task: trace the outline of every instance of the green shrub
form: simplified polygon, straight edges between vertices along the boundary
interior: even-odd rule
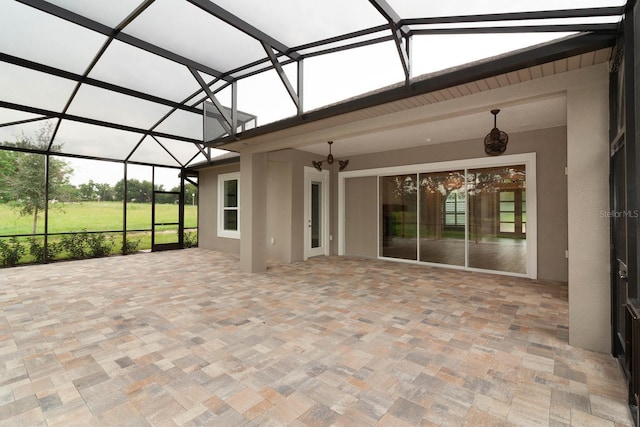
[[[42,263],[52,259],[61,251],[60,244],[53,242],[49,241],[47,247],[47,259],[45,259],[44,243],[33,237],[30,242],[29,251],[30,255],[33,257],[35,262]]]
[[[85,233],[86,245],[88,250],[88,254],[92,257],[102,257],[110,255],[112,249],[114,245],[113,238],[109,237],[108,239],[104,234],[94,234],[86,235]]]
[[[60,243],[62,248],[66,251],[70,258],[75,259],[82,259],[88,257],[88,252],[85,244],[88,235],[85,229],[83,232],[63,236]]]
[[[32,238],[30,242],[29,252],[33,257],[35,262],[40,262],[40,263],[45,261],[45,257],[44,244],[40,244],[40,243],[36,238]]]
[[[128,254],[136,252],[139,245],[140,245],[141,241],[140,239],[132,240],[134,239],[126,239],[126,243],[123,248],[123,252],[124,254]]]
[[[197,245],[197,233],[193,232],[185,232],[183,238],[183,244],[185,248],[189,248],[196,247]]]
[[[84,230],[81,232],[63,236],[61,240],[60,244],[71,258],[76,259],[81,259],[91,257],[102,257],[110,255],[111,251],[115,244],[112,237],[107,238],[104,234],[91,234]]]
[[[13,266],[17,264],[20,259],[25,253],[25,248],[20,241],[16,237],[12,237],[8,242],[5,240],[0,240],[0,260],[3,266]]]

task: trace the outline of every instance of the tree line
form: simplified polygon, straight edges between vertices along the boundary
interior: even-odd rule
[[[6,150],[0,150],[0,203],[31,201],[29,210],[44,208],[45,188],[45,155]],[[75,186],[68,181],[74,170],[63,160],[54,156],[50,156],[49,163],[49,200],[61,202],[106,201],[124,201],[124,178],[113,185],[91,181]],[[161,184],[152,185],[149,180],[128,179],[126,201],[136,203],[151,203],[154,191],[163,191],[180,192],[179,186],[167,189]],[[196,186],[188,183],[185,186],[185,202],[189,204],[197,200],[198,192]],[[156,194],[156,203],[176,203],[176,196],[169,194]]]
[[[59,151],[61,147],[50,144],[52,129],[51,125],[43,125],[32,137],[23,135],[14,142],[2,142],[1,146],[14,148],[15,150],[0,150],[0,203],[11,203],[21,216],[33,216],[33,229],[35,234],[39,214],[44,211],[46,197],[45,170],[48,166],[48,201],[55,207],[57,202],[73,202],[96,201],[102,202],[113,201],[123,201],[125,197],[124,178],[112,186],[107,183],[98,183],[91,181],[75,186],[69,182],[74,171],[67,162],[57,156],[50,156],[47,166],[46,155],[21,151],[25,149],[43,151]],[[149,203],[153,200],[154,186],[148,180],[127,179],[126,202],[139,203]],[[185,187],[185,203],[197,203],[197,186],[188,183]],[[156,194],[155,203],[177,203],[178,196],[170,194]],[[163,185],[155,185],[155,191],[167,191]],[[179,192],[180,188],[177,186],[168,190],[174,192]]]
[[[56,193],[54,199],[60,202],[71,202],[94,201],[102,202],[107,201],[117,201],[119,202],[124,200],[124,179],[122,179],[112,186],[107,183],[97,183],[92,180],[77,186],[66,184],[60,187]],[[150,181],[134,179],[127,179],[127,202],[138,203],[150,203],[152,200],[154,187]],[[197,201],[197,188],[191,184],[185,184],[185,203],[190,204],[193,200]],[[156,203],[176,203],[177,196],[169,194],[156,194]],[[155,191],[161,191],[180,192],[180,187],[176,186],[170,189],[165,189],[163,185],[155,184]]]

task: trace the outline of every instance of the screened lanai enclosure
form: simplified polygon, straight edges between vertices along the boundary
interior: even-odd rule
[[[0,199],[1,205],[0,246],[4,252],[3,264],[154,249],[183,247],[197,244],[197,166],[227,161],[235,155],[222,149],[229,142],[342,112],[341,101],[392,86],[409,86],[421,75],[565,37],[606,38],[615,32],[624,11],[624,0],[580,2],[580,9],[571,1],[538,2],[524,5],[498,1],[487,5],[471,1],[442,4],[396,0],[250,2],[195,0],[95,1],[43,0],[10,0],[0,4]],[[368,97],[353,110],[385,99]]]
[[[304,0],[3,0],[0,4],[0,266],[199,246],[207,238],[234,238],[225,242],[240,254],[241,268],[253,273],[266,266],[266,228],[282,225],[266,221],[267,212],[281,211],[279,203],[294,205],[303,185],[314,184],[316,204],[287,210],[288,259],[295,249],[306,260],[308,255],[344,254],[345,228],[344,187],[375,189],[346,201],[360,209],[362,200],[370,201],[370,216],[345,211],[361,222],[365,257],[537,278],[538,253],[559,259],[569,288],[572,332],[596,310],[606,335],[627,379],[630,404],[637,410],[639,380],[640,302],[637,170],[638,74],[639,13],[636,0],[554,0],[526,1]],[[552,213],[533,187],[538,167],[533,158],[506,164],[507,159],[470,151],[442,170],[432,158],[396,160],[388,153],[434,145],[431,135],[442,137],[439,148],[469,141],[477,136],[470,126],[489,124],[489,111],[522,107],[514,133],[554,129],[561,134],[555,147],[565,155],[557,181],[571,199]],[[603,139],[602,169],[581,168],[582,152],[572,144],[609,124],[609,135]],[[603,245],[606,269],[591,264],[592,247],[564,250],[585,233],[563,224],[584,219],[603,225],[587,246]],[[570,181],[577,164],[582,178],[598,179],[599,202],[611,195],[610,211],[575,213],[589,194],[574,195],[587,187]],[[543,254],[537,243],[538,209],[564,233],[553,254]],[[601,86],[602,92],[570,94],[566,81],[578,69],[584,85]],[[347,128],[333,147],[342,167],[328,170],[327,141],[341,124]],[[333,221],[331,228],[309,220],[312,236],[307,243],[306,209]],[[503,89],[512,104],[487,108],[487,99]],[[268,176],[267,155],[289,164]],[[585,114],[603,113],[605,125],[581,122]],[[609,276],[604,279],[580,276],[582,265]],[[535,144],[525,153],[534,157],[547,146]],[[433,123],[432,134],[422,133],[424,123]],[[583,100],[593,107],[574,113]],[[608,161],[611,168],[609,187],[605,184]],[[271,237],[271,250],[283,239]],[[533,123],[546,113],[544,126]],[[252,201],[241,212],[240,200]]]

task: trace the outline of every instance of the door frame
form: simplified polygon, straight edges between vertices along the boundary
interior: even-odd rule
[[[154,252],[158,251],[180,249],[184,248],[184,204],[185,176],[186,174],[184,170],[181,170],[180,177],[180,191],[175,191],[155,190],[155,172],[152,177],[152,185],[154,189],[152,193],[151,220],[152,229],[151,230],[151,251]],[[156,196],[159,194],[163,194],[178,195],[178,215],[177,222],[161,223],[157,222],[155,213],[156,211]],[[178,241],[170,243],[156,243],[155,239],[156,231],[156,226],[167,226],[178,226]]]
[[[180,192],[156,190],[153,191],[152,205],[152,249],[151,247],[152,252],[166,250],[181,249],[183,246],[183,202]],[[176,222],[157,222],[155,213],[157,204],[156,200],[158,195],[171,195],[178,196],[179,200],[178,207],[178,217]],[[178,235],[177,242],[167,243],[156,243],[156,227],[160,226],[178,226]]]
[[[330,253],[330,202],[329,195],[330,175],[328,170],[319,171],[315,168],[304,166],[304,209],[303,231],[304,241],[304,252],[303,259],[306,260],[310,257],[323,255],[327,257]],[[322,190],[321,193],[321,210],[322,214],[321,223],[321,235],[322,243],[319,248],[311,248],[311,229],[310,225],[311,217],[311,186],[312,182],[320,182]]]
[[[615,214],[611,216],[611,288],[612,352],[614,356],[618,358],[627,378],[629,374],[628,363],[629,350],[626,345],[625,340],[626,336],[625,331],[626,324],[624,318],[628,301],[628,265],[629,261],[627,251],[627,206],[626,199],[627,195],[626,176],[626,149],[624,135],[616,138],[612,144],[610,155],[610,211]],[[620,236],[622,241],[617,241]]]
[[[491,272],[493,274],[537,279],[538,258],[537,205],[537,181],[536,168],[537,156],[535,152],[506,155],[495,157],[474,158],[439,162],[383,167],[342,172],[338,173],[338,255],[345,255],[345,241],[346,235],[345,214],[346,198],[345,183],[346,179],[375,176],[378,180],[377,195],[378,209],[381,209],[379,200],[380,194],[379,178],[382,176],[425,173],[455,170],[518,165],[525,165],[526,169],[527,208],[526,235],[526,273],[517,273],[494,270],[481,269],[470,267],[440,264],[409,260],[402,260],[395,258],[382,258],[378,252],[378,258],[397,262],[413,263],[469,271]],[[379,210],[378,217],[378,250],[380,252],[381,214]]]

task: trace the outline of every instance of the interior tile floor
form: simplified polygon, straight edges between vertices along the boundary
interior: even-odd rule
[[[477,241],[469,240],[468,245],[469,267],[480,269],[526,274],[526,240],[501,238],[487,241]],[[451,266],[465,266],[465,239],[420,239],[420,252],[419,257],[421,262],[444,264]],[[382,249],[382,256],[407,260],[414,260],[418,258],[416,238],[395,238],[390,240]]]
[[[201,249],[193,249],[0,270],[0,425],[56,426],[87,425],[124,426],[457,426],[632,426],[625,400],[625,384],[616,361],[609,355],[590,352],[568,345],[567,287],[562,284],[348,257],[322,257],[288,265],[273,265],[263,274],[240,274],[237,256]]]

